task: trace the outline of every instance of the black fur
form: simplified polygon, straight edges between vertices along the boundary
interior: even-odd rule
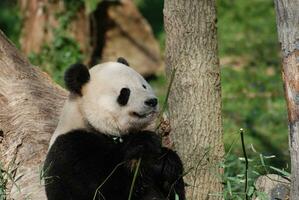
[[[117,200],[127,200],[133,176],[136,166],[136,160],[141,157],[141,162],[138,175],[134,187],[132,200],[147,200],[151,199],[164,200],[168,199],[175,200],[175,191],[178,195],[180,200],[185,200],[185,196],[184,185],[182,177],[183,169],[182,164],[177,154],[171,150],[161,147],[161,140],[155,133],[149,132],[145,132],[131,133],[123,137],[123,142],[118,142],[107,136],[98,132],[88,132],[85,130],[75,130],[58,137],[50,149],[47,156],[44,166],[46,189],[48,200],[92,200],[97,188],[101,185],[96,197],[96,199]]]
[[[65,85],[69,91],[75,94],[82,96],[81,89],[83,85],[89,81],[90,77],[90,75],[87,67],[83,64],[77,63],[78,64],[71,65],[66,71],[64,76],[65,84]]]
[[[117,62],[121,63],[125,65],[130,66],[126,59],[122,57],[119,57],[117,60]]]
[[[129,88],[122,88],[119,95],[117,99],[117,102],[122,106],[126,105],[128,102],[130,96],[130,92],[131,92]]]

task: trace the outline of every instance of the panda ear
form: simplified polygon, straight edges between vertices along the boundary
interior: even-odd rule
[[[122,57],[119,57],[117,60],[118,63],[121,63],[125,65],[130,66],[126,59]]]
[[[70,92],[77,94],[81,96],[82,96],[81,89],[83,85],[89,81],[90,77],[89,71],[87,67],[83,64],[78,63],[70,66],[66,71],[64,77],[65,85]]]

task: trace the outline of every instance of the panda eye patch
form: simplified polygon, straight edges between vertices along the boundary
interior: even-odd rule
[[[122,88],[119,95],[117,99],[117,101],[121,106],[125,106],[128,102],[130,95],[130,89],[128,88]]]
[[[143,83],[142,87],[145,89],[147,89],[147,88]]]

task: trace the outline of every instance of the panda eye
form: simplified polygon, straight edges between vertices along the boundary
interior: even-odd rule
[[[130,89],[128,88],[122,88],[119,95],[117,99],[117,101],[121,106],[125,106],[128,102],[130,95]]]
[[[143,83],[142,87],[145,89],[147,88]]]

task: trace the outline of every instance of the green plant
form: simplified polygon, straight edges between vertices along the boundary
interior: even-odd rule
[[[73,37],[71,37],[68,31],[68,27],[70,23],[76,16],[76,14],[80,7],[84,6],[83,1],[70,0],[65,0],[64,3],[65,7],[65,11],[56,13],[56,17],[59,24],[57,28],[52,28],[53,38],[53,42],[44,44],[39,54],[33,53],[29,54],[29,58],[32,63],[41,67],[45,71],[51,75],[55,81],[61,85],[63,85],[63,80],[62,76],[65,68],[71,64],[81,61],[83,56],[79,46]]]
[[[264,155],[256,151],[252,145],[251,145],[250,149],[253,153],[251,157],[247,157],[247,153],[248,149],[245,144],[245,140],[243,136],[243,131],[240,131],[240,135],[241,139],[242,147],[237,147],[243,149],[244,151],[243,157],[235,156],[237,155],[232,154],[232,149],[236,147],[236,141],[238,137],[237,135],[230,146],[223,163],[219,165],[224,169],[224,173],[221,177],[224,185],[224,190],[222,195],[224,199],[237,199],[241,200],[248,199],[253,199],[253,197],[258,197],[262,200],[267,200],[266,195],[262,192],[257,190],[254,184],[256,180],[259,176],[268,174],[275,173],[286,178],[290,177],[290,174],[284,169],[280,169],[271,165],[269,160],[276,158],[274,155]]]
[[[14,156],[11,161],[10,161],[6,167],[3,166],[1,162],[0,163],[0,200],[6,200],[7,198],[7,192],[6,192],[8,181],[14,185],[14,188],[15,186],[20,193],[20,189],[18,185],[17,186],[17,182],[22,176],[23,175],[16,176],[16,172],[18,167],[15,161],[16,161],[16,157]]]
[[[55,33],[56,37],[55,41],[51,44],[45,44],[42,48],[40,54],[30,53],[29,58],[33,64],[40,66],[43,70],[52,76],[55,81],[61,85],[63,85],[63,80],[62,76],[65,68],[71,64],[82,60],[82,54],[77,43],[73,39],[59,34],[60,33]]]
[[[85,4],[86,11],[88,14],[94,12],[92,11],[96,10],[97,7],[99,3],[100,3],[104,0],[84,0]],[[114,0],[116,1],[118,0]]]
[[[5,177],[5,172],[2,168],[1,162],[0,164],[0,200],[6,200],[6,189],[7,179]]]
[[[19,12],[18,4],[16,4],[14,0],[1,0],[0,3],[0,29],[12,40],[14,44],[18,47],[20,46],[19,42],[19,38],[21,31],[21,16]]]

